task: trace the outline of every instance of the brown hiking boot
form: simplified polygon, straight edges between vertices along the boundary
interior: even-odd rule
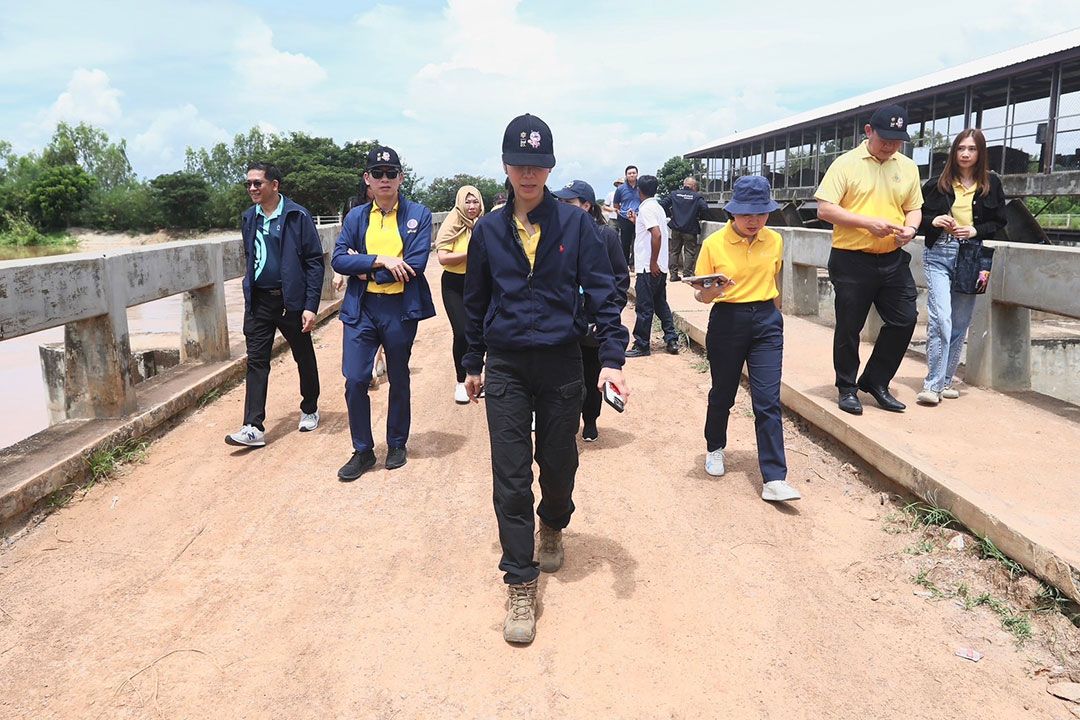
[[[537,547],[537,557],[539,568],[542,572],[553,573],[561,568],[564,558],[564,551],[562,539],[562,531],[550,528],[540,520]]]
[[[535,637],[536,612],[538,579],[525,583],[508,585],[507,614],[504,623],[504,640],[509,643],[522,644],[531,643]]]

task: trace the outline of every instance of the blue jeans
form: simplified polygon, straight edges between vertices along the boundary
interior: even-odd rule
[[[952,291],[951,286],[958,250],[958,242],[943,234],[941,239],[930,248],[924,249],[924,265],[928,288],[928,307],[927,352],[928,372],[924,382],[924,389],[934,392],[940,392],[951,385],[958,366],[966,335],[970,325],[977,296]]]

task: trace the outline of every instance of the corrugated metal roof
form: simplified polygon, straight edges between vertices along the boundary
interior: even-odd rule
[[[706,153],[729,145],[746,142],[786,129],[872,106],[876,106],[895,99],[960,81],[975,78],[980,75],[1073,49],[1080,49],[1080,27],[1054,36],[933,73],[908,81],[795,115],[741,132],[737,132],[686,153],[687,157],[701,156]]]

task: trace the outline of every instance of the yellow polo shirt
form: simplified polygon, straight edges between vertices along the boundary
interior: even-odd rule
[[[535,233],[530,235],[526,230],[521,220],[515,216],[515,222],[519,233],[531,268],[534,266],[536,253],[541,234],[541,229],[539,224],[533,224]]]
[[[453,253],[467,253],[472,231],[467,228],[463,233],[456,238],[450,243],[443,243],[437,247],[437,251],[445,251]],[[467,260],[463,260],[459,263],[454,265],[448,265],[442,266],[445,272],[464,275],[467,270]]]
[[[978,184],[973,184],[971,188],[965,188],[961,182],[953,182],[954,197],[954,201],[951,208],[951,214],[960,226],[973,226],[973,201],[975,194],[978,190]]]
[[[783,239],[779,233],[769,228],[762,228],[752,243],[738,234],[729,220],[722,229],[711,234],[703,241],[695,268],[695,275],[707,275],[721,273],[734,280],[736,284],[713,302],[738,303],[754,302],[771,300],[779,295],[775,277],[782,267]]]
[[[368,254],[403,257],[403,242],[398,229],[397,219],[398,203],[387,213],[383,213],[377,204],[373,202],[370,217],[370,221],[365,236],[365,243]],[[404,282],[398,282],[379,284],[370,279],[367,284],[367,292],[381,294],[398,294],[404,292]]]
[[[883,163],[871,155],[865,141],[857,147],[838,157],[828,169],[815,194],[816,199],[836,204],[846,210],[863,216],[880,218],[900,226],[905,225],[905,214],[922,207],[923,201],[918,168],[912,160],[898,152]],[[846,250],[856,250],[878,254],[890,252],[897,249],[894,235],[878,238],[865,229],[836,225],[833,230],[833,247]]]

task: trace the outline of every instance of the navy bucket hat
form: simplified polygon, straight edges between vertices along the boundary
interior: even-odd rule
[[[739,177],[735,182],[731,200],[724,206],[724,210],[731,215],[748,215],[767,214],[781,207],[771,198],[771,186],[768,180],[762,176],[750,175]]]

